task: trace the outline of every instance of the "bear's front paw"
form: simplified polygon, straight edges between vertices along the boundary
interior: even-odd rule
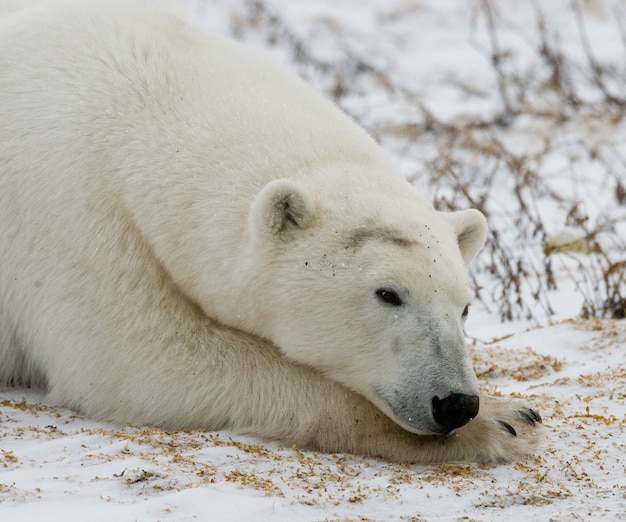
[[[542,430],[542,420],[540,415],[534,410],[522,404],[491,398],[481,398],[482,403],[479,414],[476,418],[458,431],[459,442],[462,446],[474,448],[477,452],[475,459],[492,462],[511,462],[523,457],[532,452],[540,442]]]

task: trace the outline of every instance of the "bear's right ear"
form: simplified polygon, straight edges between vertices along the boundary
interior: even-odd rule
[[[474,208],[465,210],[444,214],[452,224],[454,232],[457,236],[458,245],[463,259],[466,265],[472,261],[480,249],[484,246],[487,235],[487,223],[484,215],[479,211]]]
[[[311,222],[313,215],[313,202],[308,192],[299,184],[289,180],[282,179],[270,182],[264,187],[253,202],[251,210],[251,225],[258,231],[268,231],[273,234],[284,234],[290,230],[306,228]]]

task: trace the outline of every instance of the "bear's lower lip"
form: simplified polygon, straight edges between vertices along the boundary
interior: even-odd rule
[[[452,433],[452,431],[441,427],[433,429],[424,428],[416,425],[411,422],[404,421],[395,415],[390,418],[404,429],[408,431],[417,435],[428,436],[444,436],[448,435]]]
[[[432,420],[426,418],[422,415],[414,415],[399,411],[402,408],[395,408],[381,393],[377,393],[378,400],[372,401],[376,405],[392,420],[404,429],[417,435],[429,436],[448,435],[451,431],[437,424]]]

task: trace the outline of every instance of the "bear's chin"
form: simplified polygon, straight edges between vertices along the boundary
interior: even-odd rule
[[[397,416],[393,414],[389,416],[394,422],[407,431],[408,431],[417,435],[426,436],[444,436],[452,434],[455,430],[450,430],[444,427],[441,427],[433,423],[431,428],[424,428],[408,422],[404,421]]]
[[[402,413],[394,411],[394,409],[386,400],[379,396],[372,402],[395,423],[407,431],[417,435],[428,436],[438,436],[451,434],[455,430],[450,430],[435,423],[435,421],[423,412],[415,415],[409,415],[404,412]]]

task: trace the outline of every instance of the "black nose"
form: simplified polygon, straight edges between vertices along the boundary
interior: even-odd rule
[[[463,426],[477,415],[479,410],[479,396],[454,393],[443,399],[436,397],[432,398],[432,408],[434,420],[440,425],[451,431]]]

